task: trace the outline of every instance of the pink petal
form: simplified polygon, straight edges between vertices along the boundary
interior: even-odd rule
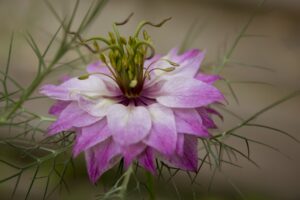
[[[173,72],[180,74],[181,76],[194,77],[199,70],[201,64],[205,56],[205,52],[201,51],[197,49],[193,49],[183,53],[184,54],[178,55],[178,49],[176,52],[176,49],[173,49],[166,57],[172,61],[181,65]]]
[[[49,114],[57,116],[70,104],[70,101],[57,101],[50,107],[49,112]]]
[[[142,143],[139,143],[131,145],[122,148],[122,153],[124,158],[124,162],[125,168],[128,168],[134,159],[138,157],[138,155],[139,155],[145,150],[146,146],[146,145]]]
[[[204,106],[215,102],[219,102],[225,99],[222,94],[218,89],[213,86],[197,80],[195,79],[188,79],[184,77],[179,77],[168,81],[161,87],[160,95],[156,98],[159,103],[165,106],[175,108],[192,108]]]
[[[158,76],[162,75],[161,79],[166,79],[171,78],[175,76],[183,76],[191,78],[195,76],[199,70],[201,64],[204,58],[205,54],[205,53],[197,49],[193,49],[184,53],[180,55],[178,55],[178,49],[174,48],[176,49],[173,49],[165,56],[159,61],[155,64],[155,68],[167,68],[172,67],[172,65],[164,60],[165,59],[169,60],[175,63],[179,64],[180,65],[176,67],[174,71],[170,72],[165,72],[157,70],[154,74]]]
[[[79,107],[90,114],[91,115],[97,117],[102,117],[106,116],[108,108],[112,105],[116,104],[117,101],[111,98],[103,98],[105,97],[94,99],[90,99],[82,97],[80,97],[78,103],[79,103]]]
[[[163,56],[159,55],[156,54],[155,56],[150,59],[146,60],[145,59],[144,66],[145,70],[146,68],[151,69],[153,69],[154,68],[156,63],[156,62]]]
[[[152,65],[149,69],[153,71],[150,74],[150,80],[146,79],[144,86],[147,88],[162,80],[167,80],[171,79],[175,77],[181,77],[192,78],[198,73],[200,65],[202,62],[204,58],[205,53],[199,50],[195,49],[186,52],[181,55],[178,55],[178,49],[174,48],[167,55],[163,57]],[[152,70],[156,68],[159,69],[164,69],[169,68],[174,66],[167,61],[167,60],[171,61],[175,63],[179,64],[179,66],[176,66],[174,70],[170,72],[166,72],[162,70]]]
[[[72,77],[69,75],[64,75],[60,77],[59,80],[61,83],[65,82],[71,79]]]
[[[149,105],[148,110],[151,116],[152,123],[152,127],[150,133],[146,139],[144,141],[146,144],[152,147],[157,150],[163,154],[169,155],[174,153],[176,147],[176,143],[177,137],[175,120],[173,112],[170,108],[168,108],[156,103],[156,104]]]
[[[196,136],[203,137],[208,137],[209,135],[208,131],[207,130],[204,126],[200,117],[196,109],[173,109],[175,115],[176,125],[177,131],[181,133],[191,134]]]
[[[89,78],[84,80],[80,80],[76,77],[69,80],[57,86],[55,85],[45,85],[40,89],[40,93],[41,93],[51,98],[59,100],[63,100],[67,101],[72,100],[76,100],[81,96],[95,97],[100,96],[113,96],[116,94],[112,94],[107,88],[105,84],[99,77],[95,76],[90,76]]]
[[[216,115],[222,120],[224,120],[223,116],[216,110],[212,108],[207,107],[206,110],[208,113]]]
[[[112,79],[113,77],[112,73],[106,65],[100,61],[97,61],[87,66],[87,72],[91,74],[92,74],[105,82],[105,84],[109,91],[113,92],[111,93],[116,93],[121,94],[121,92],[115,81]]]
[[[54,99],[67,101],[71,100],[70,94],[68,90],[65,88],[54,85],[46,84],[48,85],[43,85],[40,90],[40,93]]]
[[[119,147],[119,145],[115,144],[112,139],[108,139],[103,142],[92,148],[88,149],[85,153],[85,155],[88,171],[89,176],[91,181],[94,183],[97,181],[102,174],[114,166],[120,159],[119,155],[120,155],[121,151]]]
[[[106,65],[100,61],[95,61],[97,62],[92,63],[87,66],[87,72],[90,73],[96,73],[98,72],[107,74],[111,74]]]
[[[184,152],[184,135],[186,135],[182,133],[178,133],[177,136],[176,152],[178,155],[183,156]]]
[[[195,136],[185,135],[184,138],[183,155],[176,154],[172,156],[168,157],[166,157],[166,162],[171,165],[175,167],[177,167],[184,170],[193,171],[197,171],[198,165],[198,151],[197,146],[198,142],[196,137]]]
[[[97,122],[92,125],[85,127],[81,128],[81,133],[76,135],[76,141],[73,150],[73,155],[76,156],[83,151],[84,151],[96,145],[101,142],[102,142],[111,136],[111,133],[108,128],[106,119],[103,119],[98,122]]]
[[[200,115],[204,126],[208,128],[217,128],[217,127],[210,115],[207,111],[208,110],[204,107],[200,107],[202,108],[197,108],[197,110]]]
[[[62,131],[65,131],[70,129],[73,127],[82,127],[90,125],[101,119],[101,118],[94,117],[89,114],[83,110],[79,108],[77,102],[72,102],[65,108],[59,116],[57,120],[53,124],[52,123],[48,129],[50,135],[52,135]]]
[[[208,84],[212,84],[216,81],[220,80],[222,78],[218,75],[212,75],[200,73],[198,73],[195,77],[195,79],[199,80]]]
[[[155,174],[155,168],[156,170],[154,159],[153,150],[151,148],[147,148],[144,152],[139,158],[139,164],[147,170],[153,174]]]
[[[108,126],[112,133],[113,137],[115,141],[123,146],[127,146],[139,142],[147,136],[151,128],[151,120],[150,115],[148,111],[145,107],[140,106],[134,107],[136,106],[125,106],[121,104],[115,104],[108,109],[107,118],[108,122]]]

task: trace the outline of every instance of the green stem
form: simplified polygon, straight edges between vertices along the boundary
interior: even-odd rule
[[[130,179],[131,175],[133,172],[133,168],[134,167],[130,166],[124,175],[124,178],[122,183],[121,186],[120,196],[124,199],[124,197],[125,197],[128,186]]]
[[[23,104],[31,95],[36,89],[48,74],[49,73],[51,68],[49,67],[45,72],[38,76],[36,78],[32,83],[24,92],[20,98],[12,108],[13,109],[8,110],[8,112],[4,113],[3,117],[1,118],[0,122],[4,122],[8,120]]]
[[[150,200],[155,200],[154,186],[153,177],[151,173],[150,172],[146,172],[146,176],[147,180],[146,184],[147,184],[149,195]]]
[[[276,106],[286,101],[299,95],[300,95],[300,91],[296,91],[279,100],[273,103],[259,111],[238,125],[234,127],[229,130],[217,135],[213,136],[212,139],[215,139],[220,137],[224,137],[239,129],[243,127],[256,118],[267,111]]]
[[[6,112],[4,114],[0,119],[0,124],[7,121],[18,109],[22,107],[22,106],[26,101],[38,87],[44,79],[51,71],[52,69],[56,64],[65,54],[68,50],[68,47],[70,47],[70,44],[65,44],[67,43],[63,42],[56,55],[53,60],[46,69],[42,72],[37,74],[35,78],[28,88],[24,91],[20,98],[12,108]]]

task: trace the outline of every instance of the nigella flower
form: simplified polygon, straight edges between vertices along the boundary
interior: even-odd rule
[[[217,127],[211,118],[211,114],[217,114],[214,110],[208,107],[212,103],[221,102],[224,98],[220,91],[212,85],[220,77],[213,75],[207,75],[199,73],[199,67],[204,57],[204,52],[194,49],[179,55],[177,49],[173,49],[166,56],[154,55],[153,49],[150,38],[145,31],[143,41],[138,37],[141,27],[148,23],[142,23],[133,37],[127,40],[119,35],[110,33],[110,39],[98,38],[90,39],[94,41],[101,40],[110,47],[100,51],[96,45],[96,50],[86,46],[95,53],[100,52],[100,60],[88,66],[86,75],[72,78],[59,85],[46,85],[41,88],[41,93],[57,101],[50,109],[50,114],[56,115],[57,119],[49,128],[49,134],[53,135],[65,130],[76,130],[76,139],[73,150],[74,157],[84,151],[87,164],[88,173],[92,182],[96,182],[101,175],[122,160],[127,168],[133,161],[137,161],[139,165],[155,174],[155,159],[159,159],[169,165],[185,170],[193,171],[197,170],[198,161],[197,138],[202,137],[206,138],[211,136],[208,129]],[[107,56],[103,54],[103,50],[110,50]],[[150,49],[152,54],[147,58]]]

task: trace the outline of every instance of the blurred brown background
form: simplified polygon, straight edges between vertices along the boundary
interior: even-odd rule
[[[300,0],[269,0],[258,13],[248,30],[248,34],[264,35],[264,37],[248,37],[242,39],[233,55],[233,61],[272,68],[276,72],[264,71],[254,67],[250,67],[228,64],[221,75],[234,82],[233,87],[239,99],[239,105],[234,101],[226,87],[222,86],[222,82],[217,84],[228,96],[229,105],[226,107],[245,118],[293,91],[300,89]],[[129,13],[134,12],[135,14],[131,21],[120,30],[126,35],[132,33],[138,22],[145,19],[157,22],[169,16],[174,18],[160,29],[148,28],[159,53],[165,53],[174,46],[179,46],[194,23],[194,30],[193,39],[188,48],[199,48],[208,50],[204,66],[216,65],[230,46],[258,3],[252,0],[111,0],[90,29],[83,35],[87,37],[97,35],[103,35],[110,31],[112,22],[121,21],[127,17]],[[260,164],[261,169],[257,169],[244,159],[241,158],[239,162],[244,168],[240,169],[225,165],[223,173],[245,192],[271,195],[271,199],[300,199],[300,145],[286,137],[267,130],[255,128],[244,128],[238,132],[248,137],[257,139],[276,147],[292,158],[292,160],[287,159],[278,153],[256,144],[251,144],[251,157]],[[36,69],[36,59],[22,36],[25,31],[31,32],[41,47],[45,46],[58,26],[57,22],[41,0],[0,0],[0,62],[1,66],[5,65],[11,31],[15,29],[17,37],[14,48],[11,72],[21,83],[27,84],[31,81]],[[300,98],[296,97],[276,107],[259,117],[255,122],[260,123],[284,130],[300,139]],[[221,173],[217,173],[213,188],[216,192],[227,191],[236,192]],[[76,183],[75,189],[69,198],[81,198],[80,195],[90,195],[89,182],[86,180]],[[71,10],[72,0],[51,1],[62,16]],[[202,184],[193,188],[206,188],[212,173],[208,167],[200,172],[198,180]],[[220,127],[225,130],[237,124],[239,122],[231,116],[224,113],[225,121],[219,123]],[[35,102],[27,105],[39,113],[46,113],[47,109],[44,103]],[[179,175],[176,180],[182,178],[178,185],[179,190],[189,191],[190,186],[184,175]],[[80,1],[80,15],[75,19],[79,20],[89,5],[90,1]],[[245,144],[240,140],[233,140],[229,142],[245,152]],[[245,83],[239,81],[252,81],[267,82],[275,86]],[[46,81],[56,80],[57,76]]]

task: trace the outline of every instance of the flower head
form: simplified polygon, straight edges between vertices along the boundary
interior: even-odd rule
[[[41,89],[41,93],[58,101],[50,108],[50,114],[56,115],[57,119],[49,128],[49,134],[53,135],[65,130],[75,130],[76,136],[73,152],[75,156],[84,151],[89,175],[92,182],[96,182],[102,174],[123,159],[125,166],[128,166],[135,160],[146,169],[155,173],[155,159],[160,159],[167,164],[185,170],[196,171],[198,166],[197,145],[197,137],[210,137],[208,129],[217,127],[210,116],[216,112],[207,106],[213,103],[221,102],[224,98],[220,91],[211,84],[220,78],[214,75],[205,75],[199,72],[199,67],[204,57],[204,52],[194,49],[179,55],[177,49],[173,49],[165,56],[155,55],[151,40],[147,33],[143,32],[143,39],[139,39],[139,33],[144,25],[162,26],[162,23],[155,25],[149,22],[142,22],[134,35],[128,39],[121,37],[114,25],[115,34],[109,33],[110,39],[96,38],[80,42],[96,41],[100,40],[107,44],[107,48],[101,49],[94,43],[95,49],[87,48],[100,55],[100,60],[87,66],[87,74],[72,78],[59,85],[44,85]],[[109,51],[105,56],[104,51]]]

